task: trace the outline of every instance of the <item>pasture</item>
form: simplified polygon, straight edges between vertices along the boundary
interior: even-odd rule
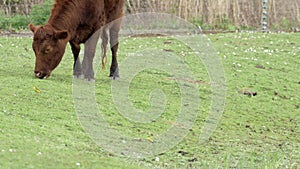
[[[69,45],[61,63],[52,74],[49,79],[44,80],[36,79],[33,74],[34,64],[34,54],[31,48],[31,38],[23,37],[0,37],[0,168],[295,168],[300,168],[300,68],[300,34],[294,33],[267,34],[243,32],[244,33],[216,34],[207,35],[222,61],[226,79],[226,101],[223,115],[211,137],[204,142],[199,142],[199,136],[209,114],[211,99],[210,79],[204,66],[189,48],[178,45],[179,42],[168,36],[156,37],[133,37],[120,40],[119,56],[120,64],[126,58],[142,48],[153,48],[176,54],[181,57],[193,73],[196,81],[185,81],[197,85],[201,101],[198,111],[198,115],[193,126],[186,137],[172,148],[152,157],[133,159],[111,153],[94,142],[83,128],[75,112],[72,90],[73,79],[72,74],[73,59]],[[172,79],[168,73],[157,69],[147,69],[138,73],[131,82],[129,90],[130,100],[133,107],[146,111],[151,107],[149,100],[150,93],[158,87],[163,91],[167,99],[164,111],[159,118],[148,123],[139,123],[130,121],[119,114],[112,96],[112,82],[108,77],[109,68],[100,73],[98,67],[95,85],[95,94],[99,109],[109,124],[116,130],[129,137],[148,140],[151,145],[155,140],[155,135],[164,132],[176,119],[180,103],[180,89],[177,85],[178,79]],[[124,71],[124,65],[120,72],[121,79]],[[32,88],[38,87],[38,91]],[[112,57],[108,56],[109,62]]]

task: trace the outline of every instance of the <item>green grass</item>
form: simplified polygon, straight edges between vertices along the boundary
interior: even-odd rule
[[[216,130],[209,139],[203,143],[199,141],[200,134],[208,116],[212,94],[207,73],[203,64],[190,49],[182,45],[178,41],[171,37],[128,38],[121,41],[119,55],[120,64],[128,57],[135,55],[140,50],[144,48],[162,50],[166,53],[173,53],[179,56],[193,73],[197,81],[185,81],[186,84],[197,83],[201,101],[196,122],[186,137],[172,148],[153,157],[147,157],[139,159],[132,159],[108,152],[104,147],[98,146],[89,136],[78,119],[75,112],[72,90],[72,55],[69,48],[59,66],[47,80],[40,80],[33,77],[34,59],[30,38],[12,38],[0,37],[0,142],[0,168],[153,168],[300,168],[300,150],[300,80],[299,76],[300,54],[300,34],[277,34],[243,33],[241,34],[223,34],[207,35],[221,58],[225,70],[227,93],[225,109],[222,117]],[[155,89],[159,88],[164,92],[167,99],[164,111],[160,117],[149,123],[141,123],[130,121],[120,114],[114,102],[111,88],[112,83],[107,76],[109,70],[107,69],[102,73],[97,73],[95,85],[96,100],[100,111],[113,129],[131,138],[146,140],[152,135],[153,142],[157,141],[155,136],[165,132],[168,127],[172,126],[177,117],[180,110],[180,89],[178,84],[181,80],[174,79],[170,73],[162,70],[154,69],[146,69],[135,76],[130,85],[129,94],[132,107],[146,111],[150,109],[149,94]],[[257,92],[257,96],[250,97],[239,93],[244,90]],[[42,91],[36,94],[33,89],[35,85]],[[119,74],[126,72],[124,64]]]

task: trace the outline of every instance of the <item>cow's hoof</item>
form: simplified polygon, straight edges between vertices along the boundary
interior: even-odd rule
[[[110,76],[110,79],[113,80],[119,80],[121,78],[118,76]]]
[[[86,81],[91,82],[95,82],[94,75],[85,75],[84,78]]]
[[[83,79],[84,77],[82,74],[80,75],[73,75],[73,78],[76,79]]]
[[[95,82],[95,79],[93,78],[86,78],[84,79],[88,82]]]
[[[110,75],[109,76],[111,80],[119,80],[120,79],[119,74],[119,69],[117,68],[113,71],[111,68]]]

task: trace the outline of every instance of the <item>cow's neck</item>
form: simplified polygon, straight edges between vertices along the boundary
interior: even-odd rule
[[[67,5],[68,1],[62,1],[66,4],[56,4],[52,10],[51,13],[51,15],[47,23],[57,30],[66,30],[71,35],[70,39],[76,31],[77,26],[78,27],[80,19],[78,13],[77,13],[73,11],[78,11],[75,6],[71,5]],[[55,3],[60,3],[60,1],[58,1]],[[69,6],[66,8],[64,7]]]

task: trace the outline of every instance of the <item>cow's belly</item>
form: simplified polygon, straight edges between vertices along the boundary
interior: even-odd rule
[[[71,41],[77,44],[85,43],[95,31],[96,30],[89,26],[79,26],[76,31],[75,35],[73,35],[73,39],[72,37]]]

